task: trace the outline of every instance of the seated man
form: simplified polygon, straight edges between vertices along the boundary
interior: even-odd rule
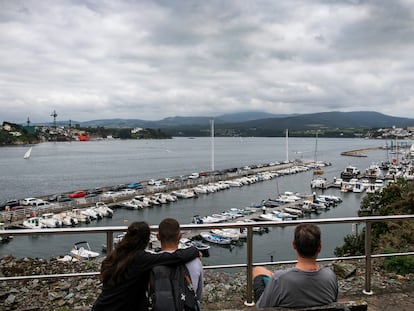
[[[312,224],[304,223],[299,225],[295,229],[293,247],[295,249],[297,257],[297,263],[295,267],[285,270],[278,271],[274,273],[263,267],[255,267],[253,270],[253,281],[254,297],[258,308],[273,307],[291,307],[289,308],[319,306],[329,304],[337,301],[338,293],[338,285],[335,273],[330,269],[319,265],[316,260],[321,248],[321,233],[319,227]]]
[[[159,225],[159,231],[157,237],[161,243],[161,247],[162,251],[168,252],[172,252],[178,249],[179,243],[182,236],[179,223],[175,219],[171,218],[165,218]],[[199,258],[193,260],[186,263],[186,266],[189,272],[191,279],[194,291],[196,294],[198,299],[201,299],[203,288],[203,269],[201,261]]]

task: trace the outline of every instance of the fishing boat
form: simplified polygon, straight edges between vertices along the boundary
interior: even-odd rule
[[[32,149],[32,147],[30,147],[25,153],[23,158],[25,159],[29,159],[31,155]]]
[[[70,252],[70,255],[76,258],[81,259],[92,259],[98,257],[100,254],[97,252],[92,251],[88,242],[86,241],[82,241],[75,243],[73,247]]]

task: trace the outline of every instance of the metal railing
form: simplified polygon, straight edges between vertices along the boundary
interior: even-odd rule
[[[181,230],[194,230],[199,231],[207,229],[220,228],[247,228],[247,234],[246,263],[240,264],[213,265],[204,267],[204,269],[246,268],[247,284],[246,299],[246,305],[253,304],[253,299],[252,292],[253,288],[252,271],[254,266],[261,266],[293,263],[297,260],[283,261],[259,262],[253,262],[253,228],[258,226],[271,227],[284,227],[295,226],[301,223],[327,224],[360,223],[365,224],[365,255],[345,257],[319,258],[318,262],[328,262],[336,260],[346,260],[365,259],[365,286],[363,293],[369,295],[373,294],[371,287],[371,266],[373,258],[414,255],[414,252],[410,252],[379,254],[372,254],[371,225],[376,222],[383,222],[409,220],[414,220],[414,215],[395,215],[393,216],[353,217],[347,218],[315,219],[285,221],[281,222],[266,221],[255,223],[230,223],[181,225]],[[74,234],[83,233],[87,234],[106,233],[107,253],[113,249],[113,236],[114,232],[121,232],[126,230],[128,226],[113,226],[111,227],[105,227],[46,229],[34,230],[29,229],[9,230],[1,231],[0,235],[11,235],[15,236],[22,235],[51,235]],[[40,275],[17,276],[11,277],[0,277],[0,281],[9,281],[51,278],[74,277],[83,277],[96,276],[100,272],[88,272],[86,273],[79,273]],[[158,226],[151,226],[151,231],[156,231]]]

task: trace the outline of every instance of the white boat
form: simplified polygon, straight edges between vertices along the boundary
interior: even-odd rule
[[[75,218],[80,222],[88,224],[90,223],[91,219],[90,217],[82,213],[83,212],[79,209],[72,209],[74,210],[70,211],[67,212],[68,216]]]
[[[133,199],[128,201],[120,203],[121,206],[126,208],[129,209],[143,209],[144,207],[144,206],[143,202],[135,199]]]
[[[293,214],[299,217],[302,217],[303,216],[303,212],[302,211],[298,209],[285,207],[286,208],[283,208],[284,211],[288,213]]]
[[[97,252],[92,251],[90,247],[88,242],[84,241],[74,243],[74,247],[70,250],[70,255],[78,259],[92,259],[98,257],[100,254]]]
[[[272,212],[270,213],[261,214],[260,213],[259,218],[266,221],[272,221],[281,222],[282,220],[282,219],[278,217],[278,215]]]
[[[374,178],[376,179],[381,177],[381,171],[380,166],[376,163],[372,163],[367,169],[366,167],[365,173],[365,177],[370,178]]]
[[[83,210],[82,209],[80,213],[88,217],[92,220],[101,219],[103,218],[103,215],[101,214],[93,208],[87,208]]]
[[[344,179],[358,178],[360,174],[360,170],[356,167],[351,165],[348,165],[341,173],[341,178]]]
[[[59,220],[61,221],[64,226],[74,226],[78,224],[79,222],[80,221],[69,212],[62,212],[54,215]]]
[[[100,213],[105,217],[112,218],[113,214],[113,210],[107,206],[107,204],[103,202],[96,202],[95,206],[95,210]]]
[[[62,221],[55,217],[56,216],[52,213],[45,213],[40,216],[39,220],[42,225],[47,228],[59,228],[63,226],[63,225]]]
[[[30,147],[25,153],[23,158],[25,159],[29,159],[31,155],[32,149],[32,147]]]
[[[208,251],[210,248],[210,246],[199,241],[194,240],[194,241],[188,238],[181,238],[179,242],[179,248],[187,248],[192,246],[196,247],[199,251]]]
[[[193,220],[192,222],[196,224],[211,223],[219,223],[224,221],[223,218],[224,217],[220,217],[206,216],[202,217],[198,215],[194,215],[196,216],[193,216]]]
[[[240,233],[235,231],[236,230],[228,229],[212,229],[211,232],[212,233],[221,237],[228,238],[229,238],[233,241],[238,241],[240,238]]]
[[[315,188],[326,189],[327,187],[327,182],[326,178],[318,177],[319,178],[312,179],[311,182],[311,188]]]
[[[40,221],[40,217],[32,217],[23,221],[23,225],[25,228],[32,229],[41,229],[45,227]]]
[[[358,181],[354,183],[352,191],[355,193],[361,193],[365,190],[360,181]]]
[[[177,198],[181,198],[186,199],[195,197],[195,195],[196,195],[194,191],[190,189],[179,189],[181,190],[177,190],[173,192],[172,192]]]
[[[141,195],[137,195],[139,196],[135,196],[134,199],[135,200],[139,202],[141,202],[142,206],[145,207],[150,207],[151,205],[149,198],[145,197],[147,196]]]
[[[209,232],[201,232],[200,235],[203,239],[209,242],[221,245],[230,245],[232,241],[230,238],[227,238],[216,235]]]
[[[269,229],[267,227],[259,226],[254,226],[253,228],[253,232],[258,233],[263,233],[268,231]],[[244,223],[257,223],[257,222],[251,219],[246,219],[240,222]]]

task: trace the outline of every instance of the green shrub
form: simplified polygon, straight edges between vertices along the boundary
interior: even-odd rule
[[[386,270],[397,274],[404,275],[414,272],[414,257],[410,256],[397,256],[393,257],[390,257],[385,259],[383,265]]]

